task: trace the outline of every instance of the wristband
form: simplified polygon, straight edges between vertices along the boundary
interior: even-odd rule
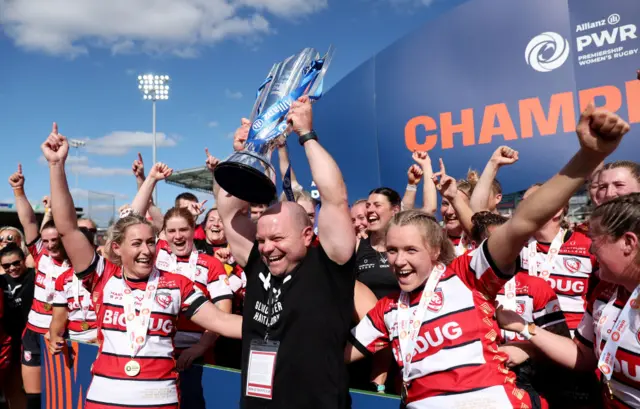
[[[525,340],[531,340],[531,339],[535,334],[535,324],[531,323],[527,323],[524,328],[519,334],[525,338]]]
[[[408,184],[406,187],[406,191],[417,191],[417,187],[416,185]]]
[[[318,137],[314,130],[309,131],[311,132],[299,136],[299,141],[300,145],[305,145],[303,144],[310,140],[318,140]]]
[[[384,384],[376,384],[376,389],[378,393],[384,393],[386,389]]]

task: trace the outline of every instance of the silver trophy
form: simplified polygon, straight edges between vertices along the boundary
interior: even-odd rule
[[[308,95],[313,100],[317,100],[322,94],[323,78],[328,68],[334,49],[331,47],[322,58],[314,48],[306,48],[281,62],[274,64],[264,82],[259,89],[250,117],[252,123],[244,149],[234,153],[214,169],[214,179],[225,191],[238,198],[251,203],[267,204],[276,197],[276,173],[271,161],[272,154],[276,147],[279,139],[286,138],[287,121],[286,116],[293,102],[303,95]]]

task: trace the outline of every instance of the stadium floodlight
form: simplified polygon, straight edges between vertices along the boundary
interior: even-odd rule
[[[76,162],[78,159],[78,154],[79,148],[81,148],[85,147],[86,143],[85,141],[76,139],[69,139],[68,142],[70,147],[75,149]],[[74,172],[75,174],[75,187],[77,190],[78,186],[78,169],[76,168]]]
[[[169,100],[169,85],[170,77],[167,75],[144,74],[142,75],[138,75],[138,88],[143,95],[143,99],[152,101],[152,132],[153,136],[152,155],[152,161],[154,165],[156,162],[156,100]],[[157,206],[158,201],[157,196],[157,187],[154,191],[154,200]]]

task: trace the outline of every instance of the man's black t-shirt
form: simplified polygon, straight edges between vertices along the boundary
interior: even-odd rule
[[[354,307],[354,258],[342,266],[331,261],[320,246],[311,246],[306,256],[294,271],[285,277],[275,277],[270,275],[258,252],[258,246],[254,245],[245,270],[247,282],[243,316],[242,343],[242,390],[241,409],[263,408],[312,409],[342,409],[350,407],[347,370],[344,361],[344,350],[349,336],[350,324]],[[269,293],[274,290],[271,325],[268,330],[269,340],[280,342],[276,363],[273,387],[273,399],[269,400],[245,396],[248,362],[251,341],[265,339]]]
[[[379,300],[389,294],[400,290],[397,280],[390,267],[386,253],[381,253],[377,251],[371,246],[370,238],[360,240],[356,256],[356,274],[357,280],[367,286],[375,295]]]
[[[26,326],[28,315],[31,309],[34,293],[35,273],[35,269],[27,269],[21,276],[14,278],[8,274],[0,275],[0,287],[4,294],[4,312],[3,327],[7,334],[11,336],[14,342],[20,342],[23,330]]]

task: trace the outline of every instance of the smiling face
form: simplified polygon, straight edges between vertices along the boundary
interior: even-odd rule
[[[220,244],[226,242],[226,238],[222,221],[217,210],[215,209],[208,212],[205,224],[205,232],[207,241],[212,244]]]
[[[365,232],[367,230],[368,226],[366,207],[366,202],[360,202],[360,203],[353,205],[350,210],[354,230],[356,234]]]
[[[617,167],[615,168],[605,169],[600,172],[598,178],[598,187],[596,193],[596,201],[598,204],[606,202],[620,196],[626,195],[630,193],[635,193],[640,192],[640,184],[629,169],[625,167]]]
[[[131,225],[127,227],[123,235],[121,243],[114,242],[111,244],[114,253],[121,259],[122,265],[126,273],[135,277],[140,278],[148,277],[152,271],[155,262],[156,246],[155,235],[152,227],[145,223],[140,223]]]
[[[60,261],[66,259],[66,254],[62,245],[59,234],[56,228],[51,227],[46,229],[42,230],[41,235],[41,239],[43,244],[47,250],[48,253],[52,258]]]
[[[433,268],[434,263],[437,258],[433,251],[426,242],[418,226],[409,224],[403,226],[393,225],[389,228],[386,235],[386,245],[388,258],[393,272],[402,291],[409,292],[414,290],[423,284],[430,274]]]
[[[258,220],[256,236],[258,243],[258,248],[263,260],[273,275],[279,276],[290,273],[301,261],[305,257],[313,236],[312,228],[309,224],[306,212],[298,204],[288,202],[275,205]],[[292,206],[298,206],[294,210]]]
[[[600,267],[599,278],[612,283],[624,285],[631,281],[632,282],[637,281],[637,268],[635,265],[638,259],[638,252],[639,238],[634,232],[627,232],[617,239],[607,234],[605,230],[600,226],[600,220],[596,218],[590,221],[590,228],[589,235],[592,240],[590,251],[597,259]]]
[[[368,198],[366,204],[366,208],[368,227],[369,232],[382,232],[395,213],[399,211],[398,207],[392,205],[387,196],[377,193],[372,193]]]
[[[165,236],[173,254],[183,257],[191,254],[193,247],[194,230],[185,218],[178,216],[174,216],[166,220],[165,227]]]

